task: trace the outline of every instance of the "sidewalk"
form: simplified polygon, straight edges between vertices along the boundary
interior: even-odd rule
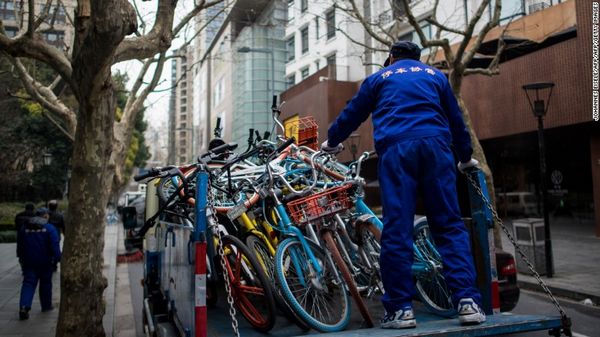
[[[29,320],[20,321],[18,315],[19,302],[22,279],[21,271],[16,256],[16,243],[1,243],[0,248],[0,324],[2,337],[41,337],[54,336],[58,317],[58,311],[60,300],[60,275],[57,271],[53,276],[53,304],[56,309],[42,314],[37,291],[34,300]],[[119,227],[113,224],[112,226],[106,226],[105,233],[104,265],[103,274],[108,280],[108,286],[105,291],[106,313],[103,321],[107,337],[113,337],[116,269],[117,236]]]
[[[591,221],[580,223],[570,218],[551,218],[550,223],[555,273],[553,278],[541,277],[555,295],[580,301],[588,298],[592,300],[596,306],[600,305],[600,264],[597,260],[600,256],[600,238],[594,237],[594,225]],[[518,274],[518,281],[521,288],[543,292],[536,279],[530,275]],[[513,254],[517,258],[513,246],[503,232],[503,250]],[[505,221],[511,231],[512,231],[512,221]]]

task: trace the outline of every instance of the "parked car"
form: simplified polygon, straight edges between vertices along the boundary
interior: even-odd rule
[[[515,308],[519,299],[520,293],[517,283],[517,272],[515,258],[509,253],[502,250],[496,249],[496,265],[498,277],[500,304],[501,312],[510,311]]]

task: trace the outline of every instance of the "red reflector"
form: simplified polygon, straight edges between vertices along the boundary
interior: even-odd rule
[[[516,268],[514,259],[509,259],[505,265],[501,267],[500,274],[505,275],[512,275],[516,274]]]

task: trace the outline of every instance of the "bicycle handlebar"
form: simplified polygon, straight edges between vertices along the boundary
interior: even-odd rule
[[[133,176],[135,181],[140,181],[151,177],[155,177],[159,175],[163,172],[173,169],[176,166],[167,166],[165,167],[157,167],[151,168],[144,173]]]
[[[275,150],[275,153],[279,153],[286,149],[289,146],[296,141],[294,137],[290,137]]]

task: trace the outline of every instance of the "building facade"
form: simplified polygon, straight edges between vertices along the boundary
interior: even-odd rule
[[[198,105],[196,109],[199,115],[199,133],[203,138],[198,140],[200,149],[206,149],[211,138],[213,138],[217,119],[221,121],[221,137],[226,141],[232,141],[244,146],[250,127],[262,133],[273,129],[270,109],[273,96],[284,90],[284,69],[285,57],[284,28],[286,17],[285,2],[281,0],[261,1],[239,0],[226,3],[222,11],[216,14],[221,16],[216,22],[222,22],[217,31],[211,30],[201,31],[198,36],[196,45],[199,49],[198,72],[194,75],[197,81],[194,93]]]
[[[480,75],[467,76],[463,82],[462,95],[494,175],[497,193],[524,193],[536,198],[539,191],[539,171],[537,130],[538,126],[522,86],[534,82],[553,82],[555,85],[545,120],[547,171],[546,184],[549,188],[551,216],[568,218],[574,225],[596,223],[596,235],[600,236],[600,130],[594,123],[590,106],[592,92],[591,45],[591,7],[583,0],[555,1],[518,1],[504,0],[501,18],[502,26],[490,31],[478,53],[490,56],[490,46],[496,46],[498,38],[503,32],[510,37],[500,65],[500,74],[492,77]],[[326,77],[327,69],[284,92],[282,96],[288,102],[284,108],[284,118],[312,115],[319,121],[321,141],[325,141],[327,128],[358,89],[359,82],[322,81],[318,78]],[[357,154],[373,148],[371,122],[366,122],[356,132],[355,136],[347,140],[340,160],[350,160],[352,144],[358,144]],[[437,13],[462,13],[462,22],[467,22],[469,10],[478,4],[473,1],[443,2],[444,8]],[[399,39],[417,39],[412,29],[398,29]],[[424,2],[417,2],[414,7],[415,15],[421,19],[429,12],[417,10]],[[382,62],[387,53],[372,53],[373,63]],[[505,205],[497,204],[500,214],[509,216]],[[376,8],[377,1],[372,1],[373,10],[382,10]]]
[[[193,94],[194,84],[191,68],[193,61],[193,49],[190,47],[184,47],[175,51],[171,66],[171,93],[169,107],[169,161],[178,165],[186,164],[194,161],[196,154],[196,139],[195,135],[197,132],[193,122],[194,100]]]
[[[358,81],[365,76],[364,59],[365,50],[360,44],[364,42],[364,36],[362,26],[347,14],[334,6],[335,0],[287,0],[287,22],[285,30],[285,38],[287,53],[285,71],[286,87],[290,87],[300,82],[326,66],[330,66],[329,76],[341,81]]]
[[[63,1],[53,1],[49,9],[45,9],[45,2],[40,2],[36,7],[36,17],[48,10],[48,14],[39,29],[42,35],[47,42],[61,50],[67,51],[71,49],[74,37],[74,30],[72,22],[75,9],[77,4],[77,0],[67,0]],[[27,2],[23,3],[11,0],[0,0],[0,18],[4,26],[6,35],[11,38],[26,32],[27,26],[28,9]]]

